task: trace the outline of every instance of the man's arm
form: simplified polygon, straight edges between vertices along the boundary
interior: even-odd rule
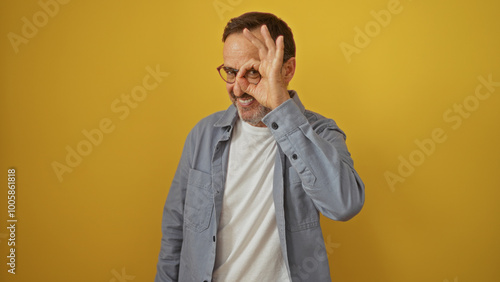
[[[299,175],[305,192],[313,201],[317,209],[324,215],[332,219],[344,221],[350,219],[360,211],[364,203],[364,185],[354,168],[353,163],[345,143],[345,136],[332,120],[326,119],[320,120],[315,123],[313,128],[299,108],[292,100],[288,100],[264,117],[263,121],[270,129],[281,148]]]
[[[288,157],[300,176],[305,191],[311,198],[320,212],[330,218],[337,220],[348,220],[359,212],[364,202],[364,185],[353,167],[353,163],[345,143],[345,136],[338,128],[333,121],[323,120],[314,125],[314,129],[297,105],[292,101],[286,88],[294,73],[295,67],[295,59],[291,58],[287,62],[283,62],[284,51],[283,36],[278,36],[275,43],[271,37],[268,29],[264,24],[260,29],[263,41],[246,29],[242,32],[245,36],[259,51],[259,60],[252,59],[245,63],[239,70],[236,81],[243,91],[251,94],[262,105],[273,110],[261,121],[270,128],[281,148]],[[250,84],[245,78],[245,72],[252,68],[257,69],[262,77],[257,85]]]
[[[190,139],[191,133],[186,140],[179,164],[172,182],[164,208],[162,223],[162,234],[161,247],[157,267],[157,273],[155,278],[155,282],[178,281],[181,249],[183,241],[183,222],[184,206],[189,168],[189,157],[191,149]]]

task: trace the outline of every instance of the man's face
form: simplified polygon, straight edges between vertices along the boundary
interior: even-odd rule
[[[264,116],[271,111],[271,109],[264,107],[250,95],[242,91],[238,83],[236,82],[231,84],[226,82],[226,88],[229,94],[230,99],[237,108],[240,118],[251,125],[263,127],[265,126],[261,121]],[[258,49],[241,33],[235,33],[228,36],[224,44],[223,52],[224,66],[236,69],[240,69],[242,65],[251,59],[259,60]],[[256,36],[263,41],[262,37],[257,29],[250,31]]]

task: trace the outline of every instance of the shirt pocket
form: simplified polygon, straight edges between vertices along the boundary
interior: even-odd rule
[[[303,189],[301,180],[295,168],[290,166],[287,171],[288,173],[285,179],[285,212],[286,228],[292,232],[299,231],[319,226],[319,213],[312,200]]]
[[[197,232],[201,232],[207,229],[210,223],[213,206],[213,196],[211,190],[211,175],[197,170],[191,169],[189,172],[185,203],[184,212],[184,223],[187,228]]]

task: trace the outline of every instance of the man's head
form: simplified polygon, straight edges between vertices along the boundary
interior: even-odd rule
[[[250,12],[230,20],[224,30],[223,36],[224,48],[223,52],[224,62],[224,66],[233,69],[240,69],[241,66],[250,60],[259,60],[259,51],[243,34],[243,30],[247,29],[258,38],[263,41],[264,40],[261,34],[261,26],[266,25],[274,42],[282,34],[284,45],[283,64],[281,72],[283,82],[286,87],[293,76],[295,69],[295,45],[292,32],[286,23],[274,15],[269,13]],[[255,126],[265,126],[260,120],[272,110],[261,105],[250,95],[242,90],[238,82],[226,83],[226,87],[232,101],[238,109],[240,117],[245,121]]]
[[[292,31],[288,25],[282,20],[273,14],[269,13],[253,12],[248,12],[230,20],[227,24],[224,30],[222,41],[225,42],[229,35],[236,33],[242,33],[245,28],[249,29],[251,31],[259,28],[263,25],[267,26],[274,42],[280,34],[284,36],[284,53],[283,62],[285,63],[289,59],[296,56],[296,49]]]

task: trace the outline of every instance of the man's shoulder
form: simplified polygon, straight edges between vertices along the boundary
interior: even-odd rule
[[[221,131],[219,130],[226,125],[231,125],[227,121],[230,117],[232,120],[231,113],[228,108],[228,110],[224,110],[213,113],[203,118],[199,121],[197,123],[192,129],[190,135],[197,135],[195,136],[211,134]]]
[[[304,116],[306,117],[308,121],[316,132],[319,133],[323,132],[325,129],[329,129],[334,130],[342,134],[345,139],[345,134],[339,127],[336,122],[332,118],[328,118],[316,112],[309,110],[306,109],[304,112]]]
[[[223,111],[218,111],[207,116],[201,119],[194,127],[195,128],[204,128],[202,129],[208,128],[212,128],[220,121],[222,117],[226,114],[227,110],[221,110]]]
[[[332,118],[328,118],[318,113],[305,108],[300,99],[298,93],[294,90],[289,90],[290,95],[297,106],[301,111],[306,118],[309,123],[316,131],[319,127],[320,132],[326,127],[332,128],[341,131],[336,122]]]
[[[307,119],[310,124],[314,126],[315,124],[320,123],[328,123],[328,124],[336,127],[337,125],[335,121],[331,118],[328,118],[316,112],[306,109],[305,109],[303,114]]]

